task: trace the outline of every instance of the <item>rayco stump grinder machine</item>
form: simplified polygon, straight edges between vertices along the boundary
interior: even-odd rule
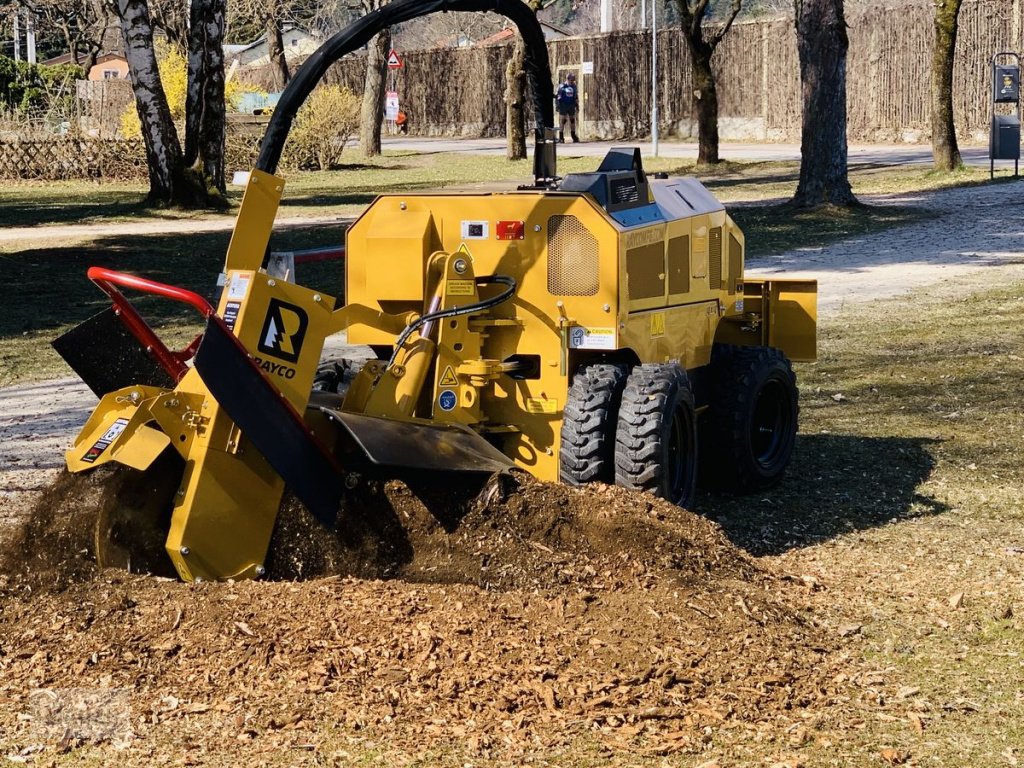
[[[577,484],[598,481],[651,492],[683,506],[691,501],[698,479],[734,491],[760,490],[778,482],[789,462],[797,428],[797,388],[790,360],[811,360],[816,355],[816,283],[808,280],[755,280],[744,278],[744,236],[714,196],[694,178],[653,178],[644,172],[637,149],[612,149],[594,172],[556,176],[552,82],[543,35],[535,16],[521,0],[396,0],[334,36],[309,58],[282,94],[249,180],[226,257],[223,289],[216,309],[195,293],[123,273],[92,267],[88,276],[112,298],[113,306],[54,342],[64,357],[101,399],[65,457],[70,472],[88,472],[110,461],[144,474],[171,456],[181,469],[155,493],[168,521],[158,534],[177,573],[185,580],[260,577],[285,486],[325,525],[333,526],[342,496],[364,478],[400,477],[405,472],[496,473],[518,467],[543,480]],[[514,21],[524,39],[535,117],[534,184],[504,193],[385,194],[376,199],[346,233],[344,303],[267,271],[269,238],[285,181],[274,174],[293,117],[331,64],[388,26],[440,10],[497,12]],[[169,351],[126,298],[124,288],[188,303],[205,318],[205,331],[183,351]],[[325,338],[344,331],[349,344],[369,346],[377,355],[342,383],[321,358]],[[127,519],[100,521],[96,554],[102,564],[122,563],[125,545],[110,541],[114,529],[134,525]]]

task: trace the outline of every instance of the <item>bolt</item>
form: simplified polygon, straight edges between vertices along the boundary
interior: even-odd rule
[[[461,274],[465,273],[468,267],[468,264],[464,258],[460,258],[455,260],[453,264],[453,268],[456,273]]]
[[[313,299],[315,303],[319,303],[322,301],[322,297],[318,294],[313,295]]]
[[[540,232],[541,230],[541,226],[539,225],[535,225],[534,227],[534,231],[536,232]]]
[[[360,478],[358,473],[350,473],[345,476],[344,483],[346,489],[351,490],[355,489],[358,485]]]
[[[402,201],[404,202],[400,202],[400,210],[404,210],[403,211],[407,209],[407,205],[406,202]]]
[[[179,551],[182,556],[188,556],[190,553],[190,549],[186,546],[182,546]]]
[[[266,568],[262,565],[257,565],[255,569],[255,577],[259,578],[263,577],[266,573]]]
[[[606,303],[606,304],[603,305],[603,311],[608,312],[610,311],[610,305]]]
[[[276,285],[276,281],[272,279],[268,280],[268,286],[270,286],[272,287]]]

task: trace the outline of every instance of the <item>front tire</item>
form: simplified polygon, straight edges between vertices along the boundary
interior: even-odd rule
[[[680,506],[688,506],[694,499],[697,471],[697,434],[693,392],[686,372],[675,364],[647,364],[636,367],[627,379],[620,408],[616,439],[615,468],[616,483],[624,487],[649,491]]]
[[[723,347],[716,347],[712,362],[715,386],[710,409],[701,425],[702,477],[710,487],[742,493],[763,490],[778,484],[790,462],[798,425],[798,389],[790,361],[780,350],[767,347]]]
[[[574,485],[597,481],[609,483],[614,482],[615,431],[619,405],[628,370],[624,364],[595,363],[579,367],[568,393],[562,423],[559,456],[559,472],[562,483]]]

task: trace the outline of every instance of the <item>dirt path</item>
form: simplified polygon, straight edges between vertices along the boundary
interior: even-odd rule
[[[918,205],[942,212],[938,218],[813,250],[803,249],[749,262],[748,270],[751,275],[815,277],[819,282],[819,306],[821,321],[826,323],[846,304],[901,296],[931,286],[938,291],[960,294],[1024,278],[1024,181],[1013,183],[864,200],[873,204]],[[20,385],[0,390],[0,466],[7,468],[0,473],[0,526],[23,513],[33,498],[61,464],[62,450],[85,420],[96,399],[78,380],[64,380]],[[180,222],[183,232],[198,222]]]

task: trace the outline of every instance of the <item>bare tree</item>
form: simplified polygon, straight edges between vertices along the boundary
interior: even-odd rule
[[[149,201],[153,204],[189,207],[207,207],[223,205],[223,138],[224,125],[223,102],[223,60],[221,50],[224,20],[224,0],[192,0],[190,42],[195,56],[189,56],[189,89],[186,107],[186,153],[182,151],[177,130],[160,79],[153,43],[153,25],[146,0],[115,0],[114,7],[120,24],[147,157],[150,183]],[[208,45],[218,50],[203,52],[196,50]],[[219,107],[213,103],[219,97]]]
[[[360,122],[360,147],[362,154],[368,157],[379,155],[381,151],[381,131],[386,92],[387,57],[391,44],[391,29],[385,29],[374,38],[368,45],[365,81]],[[362,11],[366,14],[378,9],[386,4],[386,0],[360,0]]]
[[[694,110],[697,116],[698,132],[698,165],[720,163],[718,121],[719,109],[716,80],[711,64],[712,57],[718,45],[728,32],[741,8],[742,0],[731,0],[724,23],[720,26],[710,27],[705,24],[709,4],[708,0],[674,0],[680,22],[680,27],[689,49],[692,71],[692,90]]]
[[[84,66],[86,72],[94,66],[99,55],[104,49],[108,29],[115,24],[108,8],[102,0],[18,0],[18,6],[36,14],[38,28],[58,29],[64,40],[73,64]]]
[[[192,0],[190,10],[188,76],[186,103],[186,134],[183,159],[185,166],[220,193],[226,192],[224,169],[225,159],[225,81],[223,51],[223,41],[225,30],[226,0]]]
[[[798,207],[816,207],[827,204],[845,206],[857,204],[848,179],[846,88],[846,62],[848,40],[842,0],[795,0],[795,18],[803,100],[800,179],[792,204]]]
[[[957,142],[953,117],[953,71],[958,25],[958,16],[962,0],[934,0],[935,11],[934,24],[935,43],[932,56],[931,75],[931,118],[933,161],[935,170],[948,172],[961,167],[962,161]]]
[[[505,93],[506,113],[507,160],[525,159],[527,155],[526,134],[526,88],[527,78],[525,70],[525,50],[521,35],[517,34],[513,52],[506,68],[506,89]],[[540,7],[542,0],[527,0],[527,4],[536,15]]]

